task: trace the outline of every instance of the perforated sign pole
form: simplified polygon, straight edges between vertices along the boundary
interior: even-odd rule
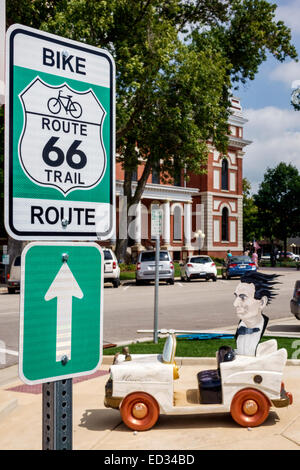
[[[156,209],[153,209],[151,215],[151,234],[156,237],[155,265],[155,284],[154,307],[154,332],[153,339],[154,343],[158,344],[158,309],[159,287],[159,271],[160,249],[160,239],[162,223],[162,212],[160,208]]]
[[[44,384],[43,385],[43,450],[72,450],[72,379],[68,379]]]
[[[158,342],[158,308],[159,286],[159,270],[160,248],[160,235],[156,235],[156,241],[155,262],[155,289],[154,310],[154,343],[157,344]]]

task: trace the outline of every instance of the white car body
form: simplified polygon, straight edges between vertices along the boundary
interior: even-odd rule
[[[177,373],[177,368],[174,360],[176,344],[176,335],[169,335],[162,355],[132,355],[130,360],[123,355],[119,355],[110,370],[110,380],[112,387],[111,394],[106,393],[105,406],[115,408],[120,408],[122,413],[122,403],[125,397],[136,392],[145,392],[155,399],[159,406],[159,412],[163,414],[197,414],[213,412],[230,412],[233,399],[238,392],[245,389],[254,389],[260,391],[267,399],[269,403],[275,406],[286,406],[292,402],[292,398],[282,397],[282,377],[287,358],[287,353],[285,349],[277,349],[277,340],[270,340],[259,344],[256,357],[237,355],[233,361],[220,363],[222,394],[222,403],[214,404],[200,404],[200,402],[190,402],[188,397],[193,391],[195,396],[199,393],[197,389],[176,392],[174,379]],[[255,376],[260,378],[254,380]]]
[[[299,261],[299,255],[292,253],[294,252],[287,251],[286,254],[287,258],[288,258],[294,261]],[[279,256],[279,260],[282,257],[284,257],[284,252],[280,252],[278,258]]]
[[[21,267],[21,256],[16,256],[13,261],[10,270],[9,276],[7,280],[7,285],[9,295],[10,294],[14,294],[16,290],[20,290]]]
[[[193,255],[186,260],[184,264],[182,264],[180,269],[181,271],[181,280],[185,280],[189,281],[192,279],[196,279],[203,278],[207,280],[211,279],[216,282],[217,278],[217,269],[215,264],[212,259],[208,256],[204,255]]]
[[[112,282],[113,286],[117,288],[120,284],[120,268],[116,257],[114,253],[111,249],[103,248],[104,258],[104,282]]]

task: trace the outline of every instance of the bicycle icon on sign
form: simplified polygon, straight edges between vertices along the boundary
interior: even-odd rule
[[[48,100],[47,106],[49,111],[53,114],[57,114],[60,112],[62,108],[65,110],[66,114],[70,113],[70,115],[74,118],[79,118],[82,114],[82,108],[81,106],[78,102],[72,101],[72,95],[68,95],[64,96],[62,94],[62,90],[60,90],[57,98],[53,97]]]

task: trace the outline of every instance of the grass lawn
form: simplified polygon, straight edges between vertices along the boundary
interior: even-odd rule
[[[221,346],[226,345],[234,348],[236,347],[235,340],[225,338],[217,339],[189,340],[177,338],[177,342],[176,357],[215,357],[217,349]],[[135,354],[157,354],[162,353],[165,341],[165,338],[159,338],[158,343],[150,342],[142,342],[128,345],[130,353]],[[282,348],[286,348],[288,353],[288,358],[291,358],[293,353],[299,348],[299,343],[297,344],[298,339],[294,338],[273,337],[277,340],[278,345],[278,349]],[[113,348],[108,348],[103,350],[103,355],[113,355],[117,352],[122,352],[122,347],[117,347]],[[264,341],[271,339],[271,337],[265,337],[261,340]]]
[[[129,271],[123,271],[125,272],[120,272],[120,280],[135,280],[135,272]]]

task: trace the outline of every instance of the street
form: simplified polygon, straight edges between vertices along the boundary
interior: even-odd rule
[[[233,306],[233,296],[235,288],[239,282],[239,278],[228,281],[218,279],[217,283],[198,280],[188,283],[177,281],[173,286],[160,283],[159,296],[159,328],[203,330],[221,328],[237,324],[237,318]],[[110,342],[117,342],[131,340],[140,336],[135,332],[139,329],[153,329],[154,315],[154,284],[136,287],[133,283],[128,282],[118,289],[117,295],[115,288],[105,287],[104,312],[104,340]],[[267,269],[263,272],[274,272],[282,274],[279,294],[270,305],[266,308],[265,313],[271,319],[290,317],[290,300],[295,282],[299,278],[299,274],[296,270],[282,271],[284,270],[271,271]]]
[[[227,281],[219,279],[216,283],[199,280],[186,283],[177,280],[173,286],[160,283],[159,294],[159,328],[203,330],[222,328],[238,324],[233,305],[233,293],[239,281],[238,279]],[[152,334],[143,335],[136,332],[140,329],[153,329],[154,317],[154,284],[137,287],[133,281],[125,281],[118,289],[114,289],[109,283],[104,286],[103,344],[125,342],[135,340]],[[0,296],[0,340],[4,343],[7,350],[18,352],[19,318],[19,294],[9,295],[3,292]],[[293,317],[290,313],[290,300],[295,282],[299,277],[299,272],[292,270],[277,269],[277,271],[267,269],[263,272],[274,272],[282,274],[279,287],[279,294],[265,310],[265,314],[272,320],[289,317]],[[0,364],[0,369],[18,363],[18,355],[6,354],[6,364]]]

